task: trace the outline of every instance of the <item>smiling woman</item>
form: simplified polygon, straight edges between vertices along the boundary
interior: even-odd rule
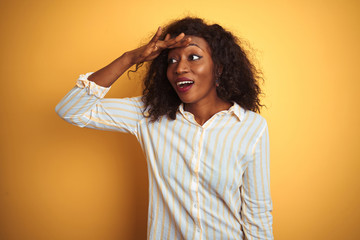
[[[269,146],[268,128],[265,119],[255,112],[260,110],[259,95],[261,91],[258,85],[259,73],[250,61],[234,36],[217,24],[209,25],[199,18],[185,18],[172,23],[163,29],[159,28],[149,43],[137,49],[127,52],[107,66],[94,73],[81,74],[77,84],[61,101],[56,108],[57,113],[68,122],[83,127],[128,132],[136,136],[147,158],[149,178],[148,239],[273,239],[272,228],[272,203],[270,195]],[[150,60],[150,66],[144,81],[143,96],[134,98],[112,99],[103,98],[113,84],[131,65],[137,65]]]

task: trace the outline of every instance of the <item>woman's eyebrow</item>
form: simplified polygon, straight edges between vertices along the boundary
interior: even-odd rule
[[[187,45],[187,47],[190,46],[195,46],[201,49],[202,50],[203,50],[200,46],[195,43],[191,43]]]

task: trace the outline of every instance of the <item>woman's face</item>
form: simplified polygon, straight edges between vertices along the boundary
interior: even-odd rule
[[[205,39],[193,36],[187,36],[192,38],[188,46],[179,48],[175,48],[169,51],[168,56],[168,60],[167,77],[173,87],[177,93],[182,102],[188,104],[199,103],[203,102],[207,103],[217,99],[215,80],[214,75],[214,64],[211,55],[211,51],[209,46]]]

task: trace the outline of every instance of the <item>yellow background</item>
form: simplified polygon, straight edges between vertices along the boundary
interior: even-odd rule
[[[258,61],[265,74],[266,109],[262,112],[269,124],[271,147],[271,183],[274,208],[274,235],[277,240],[332,239],[360,239],[360,192],[359,109],[360,3],[354,0],[255,1],[173,1],[69,0],[43,1],[39,0],[5,1],[0,2],[1,87],[0,218],[0,240],[90,240],[145,239],[148,199],[146,162],[136,139],[130,135],[77,128],[61,120],[54,111],[55,105],[74,85],[79,74],[99,69],[123,53],[144,43],[159,25],[165,24],[170,20],[190,14],[199,16],[222,25],[248,41],[255,50]],[[131,74],[130,81],[125,75],[116,83],[108,96],[115,97],[138,96],[141,92],[141,74]]]

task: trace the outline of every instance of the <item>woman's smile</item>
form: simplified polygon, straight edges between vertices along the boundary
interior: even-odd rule
[[[192,80],[185,77],[181,77],[176,79],[176,85],[177,91],[181,92],[185,92],[189,90],[192,86],[194,84],[194,80],[193,82]]]

